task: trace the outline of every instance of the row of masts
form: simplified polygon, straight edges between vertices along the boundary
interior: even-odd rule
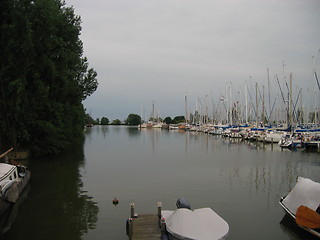
[[[211,105],[207,94],[204,98],[197,98],[194,113],[188,108],[187,93],[185,95],[185,114],[186,122],[192,124],[201,124],[206,123],[235,125],[242,124],[252,124],[258,126],[268,124],[286,124],[289,126],[300,125],[306,123],[310,123],[319,124],[319,118],[320,114],[319,110],[320,98],[320,87],[318,92],[314,87],[314,109],[310,108],[308,113],[307,108],[303,105],[302,92],[302,87],[299,90],[295,99],[293,95],[293,75],[291,72],[289,79],[289,84],[285,81],[287,92],[285,93],[281,86],[280,82],[277,75],[274,77],[278,85],[282,99],[279,101],[279,94],[274,88],[273,96],[273,100],[271,94],[271,86],[269,76],[269,68],[267,68],[268,90],[268,111],[265,102],[265,89],[264,85],[260,86],[258,82],[255,83],[255,90],[249,89],[247,82],[244,85],[244,106],[242,103],[240,93],[238,90],[238,97],[233,96],[232,82],[226,83],[225,95],[221,94],[217,103],[215,104],[212,96]],[[209,109],[213,109],[210,114]],[[250,84],[252,80],[250,75]]]

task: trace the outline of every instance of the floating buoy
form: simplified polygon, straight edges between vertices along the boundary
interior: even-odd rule
[[[115,206],[118,205],[119,201],[117,198],[114,198],[112,201],[112,202]]]

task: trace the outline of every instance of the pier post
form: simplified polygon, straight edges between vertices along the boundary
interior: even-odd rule
[[[161,218],[160,222],[160,226],[161,232],[165,232],[166,228],[165,219],[163,218]]]
[[[161,214],[162,202],[158,202],[157,204],[158,208],[158,214],[159,220],[161,218]]]
[[[131,213],[131,218],[135,217],[134,216],[134,203],[130,203]]]
[[[132,239],[132,218],[129,218],[128,224],[129,226],[128,233],[129,239]]]

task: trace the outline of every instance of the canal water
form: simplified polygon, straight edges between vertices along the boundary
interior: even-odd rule
[[[137,213],[157,213],[157,202],[162,201],[163,209],[174,210],[177,198],[186,197],[193,208],[210,207],[227,221],[230,227],[229,240],[267,239],[315,239],[297,227],[285,215],[279,204],[279,199],[292,189],[299,175],[320,182],[320,153],[282,150],[276,145],[262,145],[210,135],[202,133],[171,131],[156,129],[143,129],[121,126],[96,126],[85,130],[85,139],[80,143],[72,147],[68,152],[58,157],[32,160],[27,163],[32,173],[29,187],[14,208],[1,219],[1,232],[0,239],[7,240],[25,239],[42,240],[118,240],[127,239],[125,227],[126,220],[130,214],[130,203],[133,202]],[[119,198],[119,203],[116,207],[111,203],[114,197]]]

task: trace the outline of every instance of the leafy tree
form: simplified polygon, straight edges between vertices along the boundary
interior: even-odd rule
[[[85,116],[85,117],[84,121],[85,125],[91,124],[96,125],[97,123],[97,121],[93,119],[90,115],[86,113]]]
[[[125,124],[130,125],[139,125],[141,122],[141,117],[139,115],[135,114],[129,114],[125,122]]]
[[[173,123],[172,122],[172,118],[171,117],[167,117],[164,119],[164,123],[169,124]]]
[[[120,121],[122,120],[116,119],[114,120],[113,120],[111,124],[114,125],[121,125],[122,122]]]
[[[108,125],[109,123],[109,119],[106,117],[102,117],[101,120],[100,124],[103,125]]]
[[[183,116],[177,116],[173,119],[172,123],[175,124],[181,123],[185,122],[185,117]]]
[[[30,147],[34,154],[39,155],[57,153],[63,150],[77,138],[82,135],[85,116],[82,101],[96,90],[98,85],[96,71],[88,66],[88,61],[83,55],[83,46],[79,37],[81,29],[81,17],[76,16],[72,7],[66,7],[63,0],[43,0],[39,1],[25,0],[1,0],[0,6],[0,112],[0,148],[7,148],[11,146]]]

